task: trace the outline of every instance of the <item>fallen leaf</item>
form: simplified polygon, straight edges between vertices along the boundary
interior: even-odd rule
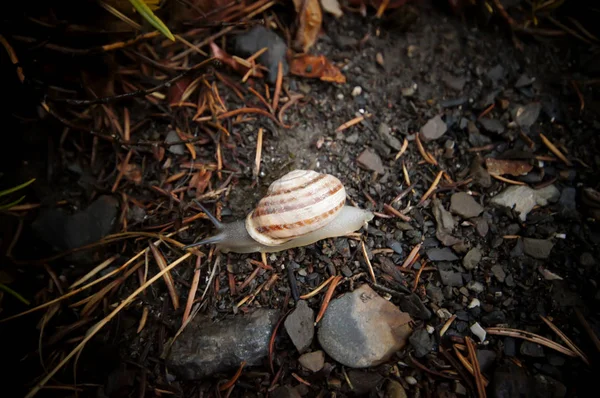
[[[346,82],[346,79],[339,69],[329,62],[323,55],[317,56],[306,54],[292,58],[290,61],[290,72],[294,75],[311,78],[318,78],[324,81],[338,83],[342,84]]]
[[[515,176],[520,176],[526,174],[532,170],[533,166],[526,161],[512,160],[503,160],[490,158],[486,158],[485,162],[488,172],[493,175],[502,175],[507,174]]]
[[[210,181],[212,175],[211,171],[203,170],[194,174],[190,180],[189,187],[188,189],[195,189],[197,197],[204,193]]]
[[[129,163],[123,168],[123,164],[118,164],[117,167],[118,170],[123,172],[123,176],[137,185],[141,184],[142,180],[142,175],[141,168],[136,164]]]
[[[294,0],[295,9],[298,16],[298,28],[293,46],[298,50],[306,53],[316,40],[320,31],[322,23],[322,14],[321,7],[318,0]]]
[[[233,57],[223,50],[212,41],[210,43],[210,47],[214,57],[225,64],[229,66],[238,73],[242,75],[246,75],[250,69],[246,66],[236,61]],[[254,69],[253,76],[258,78],[262,78],[263,76],[262,72],[257,68]]]
[[[321,0],[320,2],[323,10],[333,15],[337,18],[341,17],[343,14],[343,12],[339,4],[338,0]]]
[[[167,100],[170,105],[176,104],[180,102],[183,94],[191,82],[191,77],[183,77],[170,86],[167,95]]]

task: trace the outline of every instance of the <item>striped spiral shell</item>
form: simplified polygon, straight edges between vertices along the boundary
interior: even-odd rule
[[[345,205],[346,197],[346,191],[340,180],[333,176],[308,170],[294,170],[275,181],[269,186],[266,196],[260,200],[256,208],[247,216],[245,224],[248,232],[252,238],[258,242],[267,246],[275,246],[323,227],[333,219]]]

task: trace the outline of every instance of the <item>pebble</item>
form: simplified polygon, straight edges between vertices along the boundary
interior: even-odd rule
[[[451,249],[446,247],[447,248],[432,248],[426,251],[426,253],[430,261],[453,261],[458,260],[458,258]]]
[[[524,74],[522,74],[518,79],[514,86],[517,88],[519,88],[531,85],[535,80],[535,78],[532,78]]]
[[[486,219],[479,217],[471,220],[475,222],[475,227],[477,232],[481,237],[485,237],[489,231],[489,225]]]
[[[567,396],[567,389],[565,385],[559,381],[552,378],[548,376],[540,374],[536,374],[533,379],[535,395],[536,398],[562,398]]]
[[[364,284],[353,291],[331,301],[323,318],[319,323],[318,338],[320,344],[324,351],[336,361],[346,366],[354,368],[362,368],[377,365],[389,359],[393,353],[402,348],[406,343],[412,329],[409,323],[411,319],[410,315],[401,311],[390,302],[384,299],[371,289],[368,285]]]
[[[480,118],[479,121],[484,129],[489,132],[498,134],[502,134],[504,132],[505,128],[503,124],[499,121],[495,119],[485,118]]]
[[[272,84],[276,82],[278,71],[278,62],[282,63],[283,76],[287,75],[289,71],[288,63],[286,58],[287,46],[284,40],[272,30],[267,29],[262,25],[257,25],[250,30],[235,37],[235,43],[234,54],[240,56],[247,57],[255,53],[266,46],[269,49],[258,57],[258,62],[268,68],[269,71],[267,77],[268,81]]]
[[[395,380],[391,379],[390,379],[387,384],[386,389],[386,398],[407,398],[407,394],[402,384]]]
[[[395,240],[388,240],[387,243],[387,247],[391,249],[397,254],[401,255],[403,253],[403,249],[401,243]]]
[[[526,371],[524,367],[520,367],[509,361],[504,365],[499,366],[495,371],[488,387],[489,395],[492,397],[530,397],[530,383]]]
[[[559,199],[560,195],[558,190],[553,184],[538,190],[535,190],[526,186],[516,186],[514,185],[507,188],[492,198],[490,203],[501,206],[512,208],[518,213],[521,221],[525,221],[528,213],[537,205],[542,206],[546,206],[549,202],[553,202]]]
[[[479,338],[480,342],[484,342],[486,337],[486,332],[481,326],[479,323],[475,322],[474,324],[470,326],[470,329],[473,334]]]
[[[345,141],[350,144],[355,144],[358,142],[359,138],[359,134],[356,132],[349,135],[345,138]]]
[[[540,102],[534,102],[522,107],[516,108],[514,118],[515,122],[521,127],[528,128],[536,122],[539,116],[542,106]]]
[[[576,197],[576,189],[572,187],[565,187],[562,192],[558,202],[559,208],[559,215],[564,218],[573,220],[578,218],[579,214],[577,210]]]
[[[446,86],[451,89],[460,92],[462,91],[466,83],[466,78],[464,77],[459,77],[448,74],[443,75],[443,80]]]
[[[450,211],[461,216],[465,218],[471,218],[479,216],[484,210],[482,206],[478,203],[475,200],[472,196],[464,192],[459,192],[451,195],[451,200]]]
[[[173,154],[178,155],[183,155],[185,152],[185,145],[180,143],[180,144],[171,145],[167,146],[167,150]],[[175,142],[179,142],[182,140],[181,139],[175,130],[172,130],[167,133],[165,140],[165,143],[168,144]]]
[[[505,281],[506,275],[504,269],[501,264],[497,264],[493,266],[492,265],[491,271],[498,281],[502,283]]]
[[[441,280],[444,285],[452,287],[459,287],[463,285],[463,281],[462,274],[458,272],[449,270],[443,270],[439,269],[438,271],[440,275]]]
[[[446,124],[439,115],[429,119],[429,121],[420,129],[420,138],[425,141],[432,141],[438,139],[444,135],[448,129]]]
[[[484,291],[485,290],[485,286],[480,282],[472,280],[467,284],[467,289],[468,289],[476,293],[480,293]]]
[[[460,242],[461,240],[451,235],[453,230],[454,230],[456,222],[453,217],[451,213],[446,210],[441,203],[440,199],[434,199],[432,203],[433,209],[433,213],[437,224],[436,231],[436,238],[445,246],[451,246]]]
[[[492,366],[497,357],[497,355],[493,350],[477,349],[476,354],[480,368],[482,372],[486,372],[491,369]]]
[[[523,238],[523,249],[525,254],[537,259],[545,259],[549,257],[554,244],[551,240],[540,239],[528,238]]]
[[[415,377],[411,376],[407,376],[406,375],[405,380],[409,385],[416,385],[418,382]]]
[[[278,387],[269,394],[270,397],[277,398],[301,398],[302,396],[298,391],[297,389],[289,385],[283,385],[285,386],[280,386]]]
[[[426,289],[426,292],[428,296],[434,303],[441,304],[444,300],[444,296],[442,292],[442,289],[436,286],[429,284]]]
[[[545,355],[543,347],[539,344],[528,341],[523,341],[521,344],[520,349],[520,353],[527,356],[541,358],[545,357]]]
[[[475,308],[480,306],[480,300],[474,297],[468,305],[469,310],[470,309]]]
[[[479,247],[475,247],[471,249],[467,252],[467,253],[463,258],[463,265],[467,270],[471,270],[476,268],[478,264],[481,260],[482,259],[482,255],[481,251]]]
[[[285,328],[288,335],[299,352],[302,353],[308,349],[312,342],[314,334],[314,311],[310,308],[305,300],[300,300],[297,304],[295,309],[288,315],[284,323]]]
[[[298,359],[299,363],[305,368],[314,372],[318,372],[323,368],[325,360],[324,352],[320,350],[312,352],[303,354]]]
[[[362,92],[362,88],[359,86],[355,86],[352,91],[351,94],[354,98],[355,97],[359,96]]]
[[[378,132],[381,137],[386,144],[390,147],[397,151],[401,150],[402,144],[399,139],[398,139],[391,134],[391,129],[386,123],[381,123],[378,128]]]
[[[271,335],[280,315],[278,310],[266,309],[259,309],[250,314],[230,316],[218,322],[212,322],[209,317],[202,315],[197,315],[174,342],[167,358],[168,370],[183,380],[196,380],[210,375],[216,372],[228,371],[239,368],[241,360],[245,361],[250,366],[259,365],[268,354],[268,347]]]
[[[483,316],[481,319],[484,324],[492,326],[500,323],[504,323],[506,321],[506,317],[504,313],[500,310],[495,310]]]
[[[357,161],[360,165],[367,169],[375,172],[381,175],[385,174],[385,171],[382,160],[376,152],[372,148],[367,148],[358,156]]]
[[[84,209],[70,214],[63,209],[51,207],[40,210],[38,217],[32,222],[32,229],[40,238],[57,250],[68,250],[84,246],[98,241],[112,232],[118,214],[119,200],[109,195],[102,195]],[[81,260],[91,260],[87,252],[81,252],[71,256]]]
[[[381,384],[384,379],[384,377],[378,373],[373,371],[367,372],[355,370],[351,370],[347,372],[348,378],[353,387],[353,393],[357,395],[362,395],[375,390]]]

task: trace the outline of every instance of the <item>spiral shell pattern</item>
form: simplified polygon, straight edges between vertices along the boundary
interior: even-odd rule
[[[275,181],[269,186],[266,196],[260,200],[257,206],[246,218],[246,228],[251,237],[258,242],[268,246],[274,246],[319,229],[331,221],[345,205],[346,197],[346,191],[340,180],[333,176],[308,170],[294,170]]]

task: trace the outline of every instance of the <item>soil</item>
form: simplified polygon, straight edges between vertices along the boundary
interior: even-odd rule
[[[480,293],[443,286],[438,272],[422,272],[416,293],[434,315],[426,322],[415,318],[415,329],[430,325],[439,330],[445,322],[441,308],[458,317],[448,330],[448,339],[470,335],[469,326],[476,321],[484,327],[503,325],[540,334],[562,343],[539,317],[548,316],[589,358],[592,365],[548,350],[539,358],[522,349],[512,353],[507,345],[522,341],[490,335],[480,347],[497,352],[497,369],[512,362],[528,375],[548,375],[566,387],[566,397],[581,397],[597,372],[600,354],[573,310],[577,308],[600,337],[599,250],[600,236],[592,208],[581,200],[585,188],[599,189],[598,98],[594,84],[585,83],[598,77],[588,45],[568,36],[510,35],[501,17],[484,22],[469,13],[462,17],[424,1],[406,7],[382,21],[348,12],[339,20],[325,14],[324,31],[311,51],[341,66],[347,82],[341,85],[291,75],[284,80],[289,90],[305,96],[285,113],[286,130],[264,116],[227,126],[233,134],[222,141],[222,178],[213,172],[205,194],[219,188],[232,175],[223,193],[203,198],[203,204],[214,210],[217,197],[223,221],[241,218],[251,210],[272,181],[294,168],[314,169],[336,175],[346,187],[350,201],[378,213],[364,234],[369,253],[398,241],[401,249],[370,255],[379,284],[399,292],[398,282],[385,272],[381,256],[401,265],[415,245],[422,242],[422,257],[412,271],[403,273],[403,288],[412,289],[418,266],[447,267],[484,287]],[[170,190],[189,184],[189,176],[172,184],[164,179],[182,170],[177,166],[190,159],[188,151],[179,158],[167,151],[159,163],[148,146],[121,145],[72,129],[65,133],[65,125],[39,108],[43,83],[78,89],[77,83],[55,71],[39,72],[38,62],[47,62],[50,51],[25,52],[18,46],[25,72],[36,77],[22,86],[2,53],[4,86],[15,99],[9,107],[3,145],[1,187],[9,187],[36,176],[37,182],[26,191],[26,203],[41,203],[41,208],[1,216],[3,254],[16,234],[19,239],[0,271],[11,277],[10,287],[38,305],[66,293],[68,286],[115,253],[117,267],[148,246],[147,238],[133,238],[97,247],[82,254],[50,258],[56,253],[33,226],[41,211],[58,203],[70,214],[86,208],[104,193],[121,202],[113,232],[123,230],[123,203],[127,203],[127,231],[174,232],[184,219],[199,212],[190,205],[195,192],[185,192],[181,205],[152,187]],[[81,387],[78,396],[142,396],[146,395],[215,396],[217,383],[233,377],[234,371],[197,382],[180,382],[167,373],[162,356],[165,345],[178,331],[194,272],[194,261],[186,261],[172,273],[182,306],[176,311],[161,279],[120,312],[48,385]],[[350,257],[338,251],[346,237],[267,256],[273,271],[261,271],[241,292],[230,294],[229,273],[239,285],[256,269],[247,259],[260,261],[260,255],[227,255],[201,306],[201,312],[217,318],[239,311],[249,312],[258,307],[289,309],[295,305],[285,265],[312,277],[295,275],[301,295],[309,292],[346,265],[353,274],[337,287],[336,296],[352,289],[357,282],[370,283],[358,240],[348,239]],[[86,331],[140,286],[139,271],[120,283],[85,317],[81,306],[69,307],[66,302],[48,312],[40,311],[0,324],[2,391],[10,391],[9,396],[24,396],[40,378],[81,341]],[[533,165],[533,172],[527,177],[504,176],[537,187],[553,183],[561,191],[576,188],[576,209],[567,215],[564,201],[536,207],[523,223],[514,212],[489,205],[490,198],[512,184],[493,178],[488,186],[468,177],[476,156],[525,160]],[[452,194],[467,191],[486,209],[482,215],[490,231],[479,235],[472,222],[461,218],[453,234],[467,245],[452,249],[461,260],[453,262],[424,261],[428,249],[444,247],[437,238],[432,199],[418,203],[442,169],[453,182],[443,179],[434,195],[448,211]],[[281,328],[275,346],[275,368],[284,367],[277,384],[297,386],[308,396],[354,396],[344,383],[345,371],[340,364],[324,377],[300,369],[292,343]],[[411,363],[409,344],[388,363],[363,372],[401,381],[410,396],[454,396],[454,383],[427,372]],[[163,140],[172,125],[185,126],[186,110],[150,106],[138,97],[112,103],[122,125],[124,107],[128,107],[133,124],[150,119],[132,134],[132,140]],[[244,369],[231,396],[264,396],[273,379],[267,364]],[[449,129],[440,139],[422,143],[438,162],[437,166],[424,162],[413,137],[428,121],[440,115]],[[541,260],[524,254],[522,238],[550,239],[555,243],[550,256]],[[541,102],[540,116],[527,127],[508,127],[517,107]],[[124,177],[115,193],[111,192],[120,165],[130,148],[136,148],[129,161],[140,168],[140,183]],[[387,214],[383,206],[407,188],[404,165],[414,188],[395,205],[400,211],[411,205],[408,224]],[[209,222],[202,219],[172,238],[186,244],[213,231]],[[196,164],[216,165],[215,137],[208,137],[206,144],[196,145]],[[355,161],[369,147],[382,161],[385,172],[382,176]],[[1,319],[29,308],[5,293],[0,301]],[[274,286],[234,312],[235,305],[273,275],[280,274]],[[381,131],[384,123],[399,141],[409,140],[408,150],[399,159]],[[87,121],[77,114],[87,108],[49,102],[66,120]],[[252,176],[258,128],[264,128],[260,174],[257,183]],[[475,246],[483,253],[477,269],[462,269],[462,256]],[[566,154],[574,166],[568,167],[543,145],[540,132]],[[231,90],[219,85],[223,101],[230,110],[244,106]],[[211,264],[204,258],[197,299],[208,286]],[[468,132],[467,121],[473,122],[487,139],[476,143]],[[41,390],[39,396],[75,396],[67,388]],[[420,362],[432,370],[444,357],[434,352]],[[181,250],[164,248],[162,253],[169,263],[184,254]],[[338,133],[335,128],[362,114],[365,120]],[[499,121],[503,132],[495,132],[478,117],[484,112],[483,118]],[[444,302],[438,306],[431,296],[430,286],[443,290]],[[500,282],[491,269],[499,263],[510,281]],[[275,8],[284,24],[292,21],[289,8]],[[502,396],[499,380],[488,387],[488,396]],[[87,72],[97,58],[85,56],[79,67]],[[536,78],[531,85],[514,87],[522,76]],[[128,58],[116,55],[108,57],[107,68]],[[468,311],[467,306],[474,296],[482,302],[479,308]],[[323,297],[317,296],[308,302],[317,313]],[[370,391],[371,396],[383,396],[384,382]],[[540,266],[563,279],[546,280]],[[239,80],[238,76],[221,64],[218,71]],[[484,373],[490,381],[502,377],[492,369]],[[147,320],[141,333],[137,327],[146,308]],[[248,95],[249,105],[261,108],[259,100]],[[84,298],[87,292],[67,301],[70,305]],[[128,198],[149,206],[144,212]],[[150,260],[148,276],[159,271]],[[419,383],[411,386],[405,376],[413,376]],[[299,382],[292,373],[304,378],[311,386]],[[343,387],[337,388],[331,379],[342,380]],[[17,234],[19,219],[23,221],[22,231]]]

